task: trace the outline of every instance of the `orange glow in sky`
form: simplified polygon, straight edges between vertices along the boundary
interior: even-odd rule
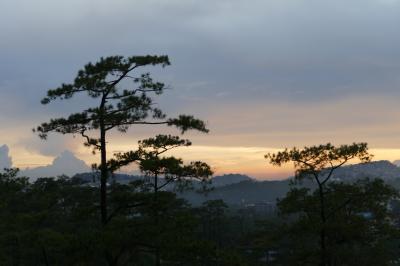
[[[230,173],[236,173],[245,174],[258,179],[281,179],[293,175],[293,168],[292,164],[288,164],[281,167],[277,167],[270,165],[264,157],[267,152],[276,152],[280,150],[275,148],[253,147],[229,147],[207,146],[181,147],[170,153],[175,156],[184,158],[187,161],[201,160],[206,162],[211,165],[216,175]],[[23,149],[19,149],[11,153],[14,165],[21,168],[50,164],[54,158],[50,156],[45,156],[29,152]],[[371,149],[370,153],[374,155],[373,160],[386,160],[393,161],[400,158],[400,149]],[[98,161],[98,155],[92,155],[88,149],[80,145],[75,152],[77,157],[83,160],[89,165]],[[130,148],[135,148],[119,145],[110,145],[110,150],[119,151],[126,151]],[[136,168],[133,166],[123,170],[129,172]],[[113,155],[110,151],[109,156]]]

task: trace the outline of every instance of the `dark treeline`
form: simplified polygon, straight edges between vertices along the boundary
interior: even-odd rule
[[[175,127],[182,134],[191,129],[205,133],[209,130],[203,121],[188,114],[170,118],[155,106],[154,98],[162,94],[166,88],[164,84],[153,80],[149,73],[135,74],[138,69],[159,65],[164,67],[170,64],[167,56],[115,56],[100,59],[96,64],[89,63],[79,72],[73,82],[48,91],[43,104],[85,95],[98,104],[65,117],[53,119],[33,129],[44,139],[51,133],[80,135],[95,154],[99,153],[99,165],[92,165],[100,179],[93,185],[81,179],[64,177],[40,178],[31,183],[27,177],[18,177],[18,169],[6,169],[0,176],[0,265],[214,265],[218,266],[253,265],[394,265],[400,264],[398,219],[399,215],[398,192],[380,179],[363,179],[347,182],[332,178],[339,167],[356,160],[362,163],[371,162],[366,143],[357,143],[335,147],[330,144],[288,150],[264,156],[272,164],[278,166],[288,163],[294,163],[296,173],[288,193],[276,201],[276,211],[272,213],[261,213],[252,208],[232,208],[219,199],[205,202],[196,208],[178,196],[181,191],[196,189],[200,193],[206,193],[210,190],[211,167],[203,161],[185,163],[183,159],[172,156],[170,152],[177,148],[190,146],[191,142],[178,136],[160,134],[139,142],[136,150],[116,154],[110,159],[107,152],[109,131],[127,132],[131,126],[147,125],[152,126],[163,125]],[[113,181],[113,174],[121,168],[135,163],[145,177],[126,184]]]
[[[110,219],[105,227],[101,222],[99,205],[98,188],[85,185],[77,179],[62,177],[56,179],[50,178],[41,178],[30,184],[26,178],[16,177],[16,171],[8,171],[0,176],[1,202],[1,218],[0,259],[2,265],[154,265],[158,263],[165,265],[247,265],[237,244],[248,229],[242,217],[229,217],[227,206],[221,201],[210,201],[197,208],[191,208],[189,204],[172,193],[163,191],[158,193],[158,197],[154,199],[154,192],[141,182],[135,182],[127,185],[113,184],[109,186]]]
[[[0,259],[3,265],[321,265],[320,230],[325,227],[326,265],[396,265],[399,248],[399,231],[396,221],[400,208],[393,199],[398,193],[380,180],[360,180],[354,183],[330,183],[325,187],[327,216],[325,224],[321,223],[319,211],[319,193],[295,184],[288,194],[277,202],[278,211],[274,213],[258,212],[251,208],[230,208],[221,200],[207,201],[195,208],[172,192],[160,190],[154,198],[153,180],[135,181],[129,184],[112,183],[108,187],[110,217],[105,226],[100,220],[99,187],[91,186],[77,178],[60,177],[56,178],[41,178],[29,183],[27,178],[16,176],[17,171],[9,170],[0,175],[0,219]]]

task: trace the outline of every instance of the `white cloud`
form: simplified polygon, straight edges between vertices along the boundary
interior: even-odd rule
[[[25,176],[32,178],[45,177],[54,177],[62,175],[72,176],[76,174],[91,171],[90,167],[86,165],[84,161],[77,158],[72,152],[68,151],[64,151],[57,157],[53,161],[51,165],[44,166],[28,169],[21,171],[20,175]]]
[[[7,145],[2,145],[4,146],[0,146],[0,171],[1,171],[5,168],[11,168],[12,166],[12,159],[9,155],[9,149]]]

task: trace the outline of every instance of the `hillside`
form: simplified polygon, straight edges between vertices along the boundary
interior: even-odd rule
[[[193,204],[198,205],[205,201],[210,200],[222,199],[229,205],[242,205],[248,203],[270,201],[275,202],[277,198],[281,197],[287,193],[289,186],[289,180],[277,181],[259,181],[247,180],[239,183],[231,184],[226,186],[214,188],[212,191],[205,194],[198,193],[193,191],[182,193],[181,196]]]
[[[198,205],[205,201],[210,200],[223,199],[227,204],[231,205],[242,206],[248,204],[263,202],[268,202],[275,203],[277,198],[284,197],[289,189],[290,179],[270,181],[258,181],[245,175],[235,174],[227,174],[213,177],[211,185],[214,188],[206,194],[202,194],[195,191],[187,191],[179,195],[195,205]],[[336,170],[332,180],[350,182],[362,178],[381,178],[396,188],[400,188],[400,168],[388,161],[377,161],[369,163],[345,166]],[[118,182],[125,183],[142,178],[141,176],[136,176],[121,174],[115,174],[113,178]],[[96,174],[92,173],[75,174],[75,178],[80,178],[87,182],[92,182],[97,179]],[[308,187],[313,187],[312,182],[307,180],[302,183]],[[170,185],[168,189],[174,189]]]
[[[393,179],[400,178],[400,168],[394,164],[385,160],[380,161],[374,161],[369,163],[361,164],[356,164],[342,167],[337,169],[334,174],[332,178],[343,180],[343,181],[364,178],[368,177],[369,178],[381,178],[385,180],[389,180]]]
[[[249,203],[266,202],[276,202],[276,199],[285,196],[289,189],[289,179],[278,181],[256,181],[252,179],[220,187],[216,187],[206,195],[204,195],[194,192],[186,192],[181,195],[192,203],[196,205],[208,200],[223,199],[228,205],[244,205]],[[388,161],[377,161],[369,163],[345,166],[336,170],[331,180],[349,182],[359,179],[366,178],[374,179],[375,178],[382,178],[389,184],[399,189],[400,187],[400,168]],[[302,182],[304,186],[310,187],[314,186],[312,182],[308,180]]]
[[[227,186],[227,185],[239,183],[245,181],[250,181],[255,180],[250,177],[246,175],[238,174],[227,174],[220,176],[216,176],[212,178],[212,186],[216,187]]]

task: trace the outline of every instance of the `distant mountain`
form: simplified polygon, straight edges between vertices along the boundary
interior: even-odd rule
[[[400,167],[400,160],[396,160],[392,162],[393,164],[399,167]]]
[[[205,201],[210,200],[222,199],[229,205],[243,206],[256,203],[265,202],[275,203],[276,199],[284,197],[289,190],[290,179],[278,181],[258,181],[250,179],[244,181],[223,186],[217,186],[210,192],[206,194],[202,194],[191,191],[182,193],[181,196],[193,204],[198,205]],[[367,178],[381,178],[391,185],[398,189],[400,188],[400,168],[388,161],[376,161],[370,163],[345,166],[337,169],[332,176],[332,180],[338,181],[351,182],[358,179]],[[313,189],[315,186],[311,180],[303,180],[302,185]]]
[[[72,152],[68,151],[64,151],[57,157],[53,160],[52,164],[45,166],[38,167],[29,169],[29,168],[21,171],[20,175],[25,176],[32,178],[45,177],[53,177],[63,175],[72,176],[78,173],[87,172],[91,170],[89,166],[82,160],[78,159]]]
[[[216,176],[212,178],[212,186],[217,187],[224,186],[241,182],[245,181],[249,181],[253,180],[253,179],[246,175],[238,174],[227,174],[220,176]]]
[[[335,179],[346,181],[347,180],[351,180],[363,178],[380,178],[385,180],[389,180],[393,179],[400,178],[400,168],[394,164],[385,160],[380,161],[375,161],[368,163],[360,164],[356,164],[342,167],[337,169],[334,173],[332,177]]]
[[[231,205],[238,205],[246,203],[266,201],[275,202],[276,198],[284,196],[288,190],[289,180],[277,181],[263,181],[265,182],[256,181],[248,176],[239,174],[228,174],[214,177],[213,176],[211,185],[214,189],[210,192],[208,192],[206,196],[195,191],[187,191],[179,195],[186,199],[191,203],[197,205],[207,200],[216,199],[222,199],[227,203]],[[136,175],[114,174],[110,180],[122,183],[128,183],[135,180],[144,179],[145,177]],[[88,172],[74,175],[73,178],[78,178],[83,181],[89,183],[99,183],[99,173],[92,173]],[[174,189],[174,185],[169,185],[164,188],[169,191]],[[194,185],[195,189],[200,189],[201,187],[195,181]],[[162,178],[160,178],[160,183],[163,183]]]
[[[197,205],[207,200],[222,199],[229,205],[243,205],[261,202],[271,202],[275,203],[277,198],[284,197],[289,189],[289,179],[278,181],[257,181],[248,176],[239,174],[227,174],[213,177],[211,185],[214,189],[206,194],[200,194],[194,191],[189,191],[179,194],[193,204]],[[27,176],[34,177],[57,176],[63,174],[71,176],[75,174],[74,178],[79,178],[86,182],[93,183],[97,183],[99,179],[99,173],[90,172],[90,168],[81,160],[77,159],[71,152],[66,151],[56,158],[51,165],[27,170],[23,171],[22,174]],[[338,181],[352,181],[358,179],[367,177],[372,178],[381,178],[393,185],[400,188],[400,168],[388,161],[377,161],[369,163],[344,166],[336,170],[331,179]],[[132,181],[145,178],[143,176],[122,174],[116,173],[109,182],[114,181],[122,183],[128,183]],[[312,181],[304,181],[303,184],[309,187],[313,187]],[[170,190],[174,189],[174,185],[168,185],[165,189]],[[200,187],[195,184],[195,189]]]
[[[181,196],[193,204],[198,205],[205,201],[211,200],[222,199],[229,205],[243,205],[248,203],[261,202],[275,202],[277,198],[284,196],[289,188],[289,180],[275,181],[260,181],[249,180],[237,183],[215,188],[211,191],[205,194],[199,193],[195,191],[188,191],[180,194]]]

